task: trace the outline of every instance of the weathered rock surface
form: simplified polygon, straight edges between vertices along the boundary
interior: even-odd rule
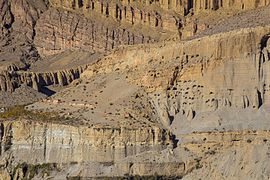
[[[208,12],[215,11],[221,9],[234,9],[239,11],[244,10],[253,9],[269,5],[270,1],[266,0],[253,1],[247,0],[239,1],[225,0],[183,0],[179,1],[175,0],[171,1],[170,0],[158,1],[120,1],[95,1],[67,0],[63,1],[57,0],[51,0],[51,5],[58,7],[63,7],[69,10],[76,10],[80,9],[82,11],[86,14],[91,14],[93,13],[102,15],[105,17],[110,17],[118,21],[122,22],[126,22],[133,25],[141,24],[152,27],[157,29],[160,28],[164,30],[175,31],[182,27],[181,16],[185,16],[189,14],[199,14],[204,12]]]
[[[38,50],[40,55],[45,56],[56,54],[63,51],[72,49],[74,50],[78,49],[87,50],[91,52],[108,52],[116,48],[121,45],[132,45],[142,43],[151,43],[159,40],[160,38],[159,34],[155,33],[145,32],[139,29],[133,30],[125,26],[121,27],[119,23],[108,20],[107,22],[101,18],[97,18],[96,16],[85,17],[81,14],[77,14],[59,9],[54,9],[52,8],[42,16],[37,23],[36,32],[35,44]]]
[[[269,153],[270,79],[269,73],[270,45],[270,13],[269,1],[164,1],[144,2],[124,1],[120,2],[110,1],[56,1],[50,1],[51,5],[42,15],[37,13],[31,26],[26,26],[26,34],[34,29],[30,43],[43,58],[44,62],[38,61],[30,67],[26,67],[27,63],[7,65],[3,66],[0,86],[2,91],[13,91],[23,83],[38,90],[44,86],[52,85],[69,86],[50,97],[27,106],[23,113],[18,110],[1,113],[0,136],[1,155],[0,160],[0,177],[7,179],[35,178],[40,179],[52,178],[56,179],[77,178],[127,178],[131,176],[141,176],[147,178],[154,176],[191,179],[270,179]],[[6,24],[13,22],[11,17],[13,1],[9,2],[4,1],[2,8],[6,12],[1,14],[6,33],[13,33]],[[48,61],[47,72],[41,68]],[[160,41],[164,39],[168,40],[151,44],[149,42]],[[83,61],[82,65],[77,65],[78,61]],[[178,36],[179,38],[166,39]]]
[[[181,43],[175,43],[173,47],[171,43],[145,47],[132,48],[128,51],[123,49],[112,55],[106,57],[106,61],[101,61],[95,66],[89,68],[89,72],[85,72],[86,76],[97,73],[109,73],[117,70],[121,72],[128,72],[128,76],[131,83],[135,83],[146,88],[149,93],[153,93],[153,98],[162,111],[169,112],[169,116],[175,117],[181,114],[185,114],[193,119],[197,112],[214,111],[223,107],[250,108],[259,109],[263,104],[267,105],[269,97],[267,91],[268,84],[267,67],[267,61],[263,52],[266,52],[266,44],[261,42],[267,42],[268,38],[269,27],[268,27],[249,28],[216,35],[209,37],[208,36]],[[95,71],[98,67],[102,70]],[[164,118],[168,120],[167,114]],[[162,66],[157,66],[157,64],[162,64]],[[241,86],[237,85],[241,81]]]
[[[1,125],[2,129],[1,138],[2,136],[2,153],[10,149],[15,158],[32,164],[37,163],[51,163],[88,162],[109,162],[129,156],[140,153],[147,150],[156,149],[162,149],[170,144],[173,144],[172,138],[170,134],[164,130],[155,127],[149,128],[130,129],[126,127],[106,128],[97,126],[89,127],[78,126],[78,127],[73,126],[49,123],[40,123],[28,121],[22,121],[18,122],[5,122]],[[32,124],[30,127],[28,123]]]
[[[24,84],[33,88],[36,90],[40,90],[43,86],[57,85],[64,86],[69,84],[74,80],[79,78],[81,73],[87,68],[87,65],[84,66],[66,70],[61,70],[50,72],[38,72],[16,71],[3,71],[1,75],[0,76],[1,77],[0,82],[0,90],[3,91],[13,92],[16,88],[20,87],[20,85]]]
[[[26,62],[27,59],[33,61],[37,59],[38,55],[37,51],[33,45],[33,41],[35,34],[35,25],[37,20],[40,16],[47,8],[47,4],[46,0],[40,0],[36,1],[28,0],[14,0],[10,1],[2,0],[0,2],[1,12],[0,16],[1,22],[0,27],[1,25],[0,32],[0,59],[1,65],[9,62],[9,64],[22,61],[22,62]]]
[[[147,151],[148,156],[144,154],[126,157],[127,161],[134,163],[133,171],[129,171],[128,175],[147,175],[154,172],[145,170],[158,168],[160,163],[175,173],[175,169],[181,170],[178,175],[188,179],[200,178],[203,171],[207,169],[207,173],[201,176],[205,179],[211,178],[215,179],[236,177],[240,180],[250,176],[256,179],[263,179],[269,176],[267,168],[268,164],[265,160],[269,147],[268,140],[270,124],[266,121],[269,116],[267,82],[269,78],[267,65],[269,53],[268,46],[270,29],[269,25],[255,27],[248,27],[180,42],[167,42],[150,45],[138,45],[131,47],[123,47],[90,66],[82,75],[80,81],[72,84],[70,88],[58,93],[46,101],[36,103],[27,107],[33,110],[52,111],[56,110],[64,116],[82,119],[85,124],[102,126],[104,128],[125,125],[129,127],[142,127],[147,128],[159,123],[159,128],[169,129],[179,141],[176,148],[170,151],[170,146],[161,152],[168,152],[168,159],[164,158],[156,159],[152,158],[156,152]],[[145,164],[135,166],[137,159],[148,157],[146,162],[151,162],[149,166]],[[263,153],[254,160],[260,148],[264,149]],[[168,175],[166,170],[160,170],[160,175]],[[110,176],[118,171],[114,169],[106,175]],[[246,170],[242,174],[240,163]],[[231,169],[227,164],[233,164]],[[225,159],[219,163],[218,159]]]
[[[106,164],[109,166],[115,166],[114,169],[119,169],[118,176],[124,176],[124,174],[129,173],[131,167],[128,162],[125,163],[118,160],[131,156],[154,150],[161,150],[170,145],[173,146],[173,136],[167,131],[157,127],[145,128],[113,127],[91,126],[93,127],[81,126],[72,126],[68,125],[21,120],[22,121],[10,122],[3,122],[1,125],[1,154],[7,154],[14,159],[31,164],[40,164],[47,163],[51,164],[55,163],[59,164],[82,163],[86,162],[87,163],[96,162]],[[153,171],[147,172],[146,167],[150,168],[152,167],[159,168],[146,162],[134,164],[133,171],[133,175],[140,175],[149,176]],[[177,170],[174,176],[181,176],[184,172],[184,162],[177,162],[167,165],[176,168],[181,167],[183,170]],[[12,159],[4,159],[8,161]]]

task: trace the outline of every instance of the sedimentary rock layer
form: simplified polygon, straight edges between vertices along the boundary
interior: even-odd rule
[[[59,163],[82,162],[90,162],[94,161],[101,162],[109,162],[129,156],[130,156],[154,149],[163,149],[168,146],[172,146],[174,142],[171,134],[167,131],[157,127],[136,129],[125,127],[116,127],[118,128],[98,126],[89,127],[65,125],[42,122],[26,121],[7,122],[9,121],[1,123],[1,152],[4,153],[6,151],[11,150],[17,158],[29,163]]]

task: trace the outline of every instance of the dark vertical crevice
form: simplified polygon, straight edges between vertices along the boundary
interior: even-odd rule
[[[83,7],[84,2],[82,1],[84,0],[78,0],[78,6],[79,8]]]
[[[44,150],[43,154],[44,162],[46,162],[46,158],[47,144],[47,123],[44,128],[45,128],[43,133],[44,143]]]
[[[116,4],[115,17],[117,20],[118,18],[118,14],[119,8],[118,4]]]
[[[262,94],[261,92],[257,90],[258,98],[258,108],[260,108],[261,107],[263,103]]]
[[[4,134],[4,126],[2,122],[0,125],[0,155],[2,155],[2,145]]]
[[[132,15],[131,19],[132,18],[131,20],[132,22],[132,26],[134,24],[134,20],[135,16],[134,9],[132,7],[130,8]]]
[[[106,7],[106,15],[108,18],[109,14],[109,4],[107,2]]]

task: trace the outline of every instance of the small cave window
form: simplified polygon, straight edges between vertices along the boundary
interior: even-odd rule
[[[118,18],[119,7],[118,4],[116,4],[115,17],[117,20]]]
[[[83,7],[84,3],[83,0],[78,0],[78,6],[79,8]]]
[[[76,0],[72,0],[72,7],[74,10],[76,6],[75,1]]]
[[[95,5],[93,1],[92,2],[92,11],[95,7]]]
[[[107,2],[106,7],[106,15],[108,18],[109,14],[109,6]]]

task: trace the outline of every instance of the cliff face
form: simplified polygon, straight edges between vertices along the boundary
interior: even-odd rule
[[[98,126],[89,127],[83,126],[75,126],[60,124],[36,122],[24,120],[13,122],[3,122],[1,125],[1,148],[2,160],[6,163],[7,167],[1,169],[5,172],[10,168],[14,175],[6,175],[11,178],[21,169],[12,169],[13,165],[12,158],[28,164],[62,164],[68,167],[75,163],[81,164],[82,168],[84,167],[83,163],[88,163],[93,162],[103,164],[114,169],[118,169],[118,176],[123,176],[131,171],[131,166],[134,175],[143,175],[148,176],[155,172],[161,175],[167,175],[162,172],[158,172],[164,165],[170,168],[176,168],[176,172],[170,175],[180,176],[185,172],[184,162],[165,163],[159,167],[153,164],[145,162],[135,163],[131,165],[127,162],[118,161],[121,159],[154,150],[162,150],[174,144],[172,135],[167,131],[158,127],[131,129],[127,127],[119,127],[115,128]],[[90,177],[95,175],[88,172],[85,176]],[[21,179],[25,177],[25,172],[19,175]],[[154,168],[150,171],[146,169]],[[4,154],[10,154],[7,156]],[[111,173],[117,173],[112,171]]]
[[[148,30],[142,30],[141,27],[135,28],[131,28],[127,25],[112,21],[109,21],[105,18],[94,16],[85,16],[81,14],[63,10],[63,8],[57,9],[53,7],[48,8],[48,2],[42,0],[36,1],[26,0],[14,1],[1,1],[1,12],[0,16],[3,21],[1,21],[0,42],[0,91],[7,91],[12,92],[22,84],[24,83],[36,89],[43,86],[57,84],[62,85],[66,85],[78,77],[85,67],[75,66],[66,70],[60,68],[59,72],[38,73],[24,72],[37,60],[68,51],[85,51],[91,53],[107,53],[116,48],[122,45],[132,45],[142,43],[150,43],[158,41],[164,37],[159,33],[148,32]]]
[[[26,62],[26,58],[27,59],[32,61],[37,59],[38,53],[33,45],[33,41],[35,34],[35,29],[34,31],[35,25],[37,20],[40,16],[47,8],[47,1],[39,0],[34,3],[33,1],[19,0],[5,1],[7,0],[1,0],[0,2],[1,12],[0,16],[1,20],[0,26],[0,37],[1,41],[0,46],[0,53],[1,67],[3,62],[11,64],[11,63]]]
[[[49,72],[36,72],[14,71],[3,71],[0,75],[0,91],[5,91],[12,92],[21,85],[24,84],[31,87],[36,90],[40,90],[43,86],[57,85],[64,86],[69,84],[76,79],[78,79],[83,71],[87,68],[87,65],[84,66],[70,69],[66,70],[62,70]]]
[[[37,163],[62,163],[95,161],[100,162],[109,162],[129,156],[140,153],[147,150],[156,149],[161,149],[173,143],[171,135],[166,131],[155,127],[148,129],[131,129],[123,127],[114,128],[94,127],[77,127],[66,125],[47,123],[39,123],[28,121],[22,121],[18,122],[5,122],[0,126],[2,127],[1,138],[2,154],[6,151],[10,150],[15,158],[32,164]]]
[[[87,123],[100,124],[101,132],[107,132],[106,128],[119,126],[132,127],[147,129],[157,125],[159,130],[166,129],[175,135],[173,148],[170,142],[163,151],[154,148],[132,156],[118,156],[118,160],[111,168],[119,167],[104,174],[110,177],[116,174],[121,175],[122,171],[130,175],[149,175],[155,172],[159,175],[168,176],[170,173],[178,177],[182,176],[188,179],[195,179],[199,177],[216,179],[237,177],[241,179],[249,176],[259,180],[262,173],[265,177],[269,177],[267,160],[269,145],[268,141],[270,124],[267,120],[269,116],[268,70],[269,54],[269,23],[263,26],[249,27],[239,24],[241,28],[179,42],[171,41],[149,45],[135,45],[131,47],[122,47],[88,67],[82,74],[79,82],[52,97],[48,100],[32,104],[29,108],[34,111],[56,111],[70,117],[77,117]],[[153,138],[152,130],[147,130],[142,133],[136,131],[140,136]],[[133,130],[125,134],[129,142],[133,142],[131,137]],[[77,176],[84,177],[91,176],[85,172]],[[258,157],[258,151],[263,148],[263,153]],[[91,137],[94,141],[98,144],[99,140]],[[152,147],[152,140],[146,145]],[[85,160],[89,156],[83,156]],[[83,169],[82,164],[79,169]],[[246,169],[242,173],[241,169]]]
[[[1,26],[1,45],[0,49],[1,71],[6,70],[8,72],[1,72],[1,91],[12,91],[28,79],[26,83],[36,89],[44,85],[57,84],[68,84],[71,80],[66,80],[62,83],[60,79],[49,77],[45,77],[36,81],[41,83],[36,86],[35,77],[28,78],[24,77],[20,78],[21,74],[32,74],[27,72],[26,73],[16,72],[17,70],[23,71],[29,69],[33,62],[39,59],[65,52],[69,50],[81,50],[96,53],[109,53],[120,46],[127,45],[144,44],[156,42],[172,37],[186,38],[194,35],[207,29],[208,25],[203,22],[197,22],[198,17],[196,15],[204,14],[204,10],[212,13],[216,10],[225,10],[232,9],[237,11],[257,8],[269,5],[268,1],[229,1],[159,1],[150,2],[146,1],[142,2],[125,1],[121,2],[79,1],[58,1],[54,0],[49,2],[41,0],[35,2],[24,0],[17,1],[1,1],[1,18],[3,19]],[[76,73],[72,73],[74,77],[80,77]],[[68,79],[75,79],[69,75]],[[47,8],[50,2],[51,7]],[[79,69],[75,67],[71,69]]]
[[[88,18],[78,14],[61,10],[49,9],[39,20],[36,27],[36,33],[35,44],[40,55],[45,56],[56,54],[62,52],[66,50],[74,50],[78,49],[93,52],[102,52],[106,53],[122,45],[132,45],[142,43],[149,43],[153,42],[158,41],[160,37],[157,34],[146,33],[140,30],[133,30],[127,27],[121,27],[118,23],[108,20],[110,22],[106,22],[107,20],[94,16]]]
[[[269,51],[267,47],[269,27],[262,28],[250,28],[219,34],[209,37],[204,37],[181,43],[159,45],[146,47],[132,48],[128,51],[120,50],[116,53],[108,57],[106,61],[101,61],[99,65],[93,67],[92,73],[90,67],[88,72],[84,72],[87,76],[94,73],[97,67],[102,68],[101,72],[109,73],[117,69],[124,72],[128,71],[130,75],[129,78],[130,82],[138,84],[146,88],[147,91],[153,93],[153,97],[163,111],[170,111],[169,116],[175,117],[184,114],[192,119],[199,112],[214,111],[220,108],[226,107],[249,108],[257,109],[264,104],[269,104],[268,85],[268,63]],[[169,121],[167,114],[164,118]],[[157,67],[158,62],[163,65]]]
[[[182,146],[195,153],[202,157],[198,162],[199,162],[196,170],[195,170],[182,179],[195,179],[199,178],[206,179],[219,179],[223,178],[228,179],[266,179],[270,177],[269,170],[269,166],[268,162],[263,159],[268,158],[269,150],[269,145],[268,141],[269,137],[269,131],[250,131],[246,131],[238,132],[217,132],[193,133],[189,135],[183,135],[183,141]]]
[[[251,0],[238,1],[228,0],[180,0],[148,1],[124,1],[120,2],[116,1],[95,1],[67,0],[63,1],[55,0],[51,0],[51,5],[58,7],[63,7],[69,10],[77,10],[79,9],[85,13],[83,14],[91,14],[96,13],[104,16],[105,17],[110,17],[120,22],[126,22],[133,25],[142,24],[145,26],[149,26],[156,29],[160,28],[164,30],[175,31],[182,28],[183,24],[182,18],[179,16],[185,16],[189,14],[199,14],[203,12],[209,12],[214,11],[220,9],[230,9],[243,10],[254,9],[260,7],[269,5],[270,1],[266,0],[253,1]]]

